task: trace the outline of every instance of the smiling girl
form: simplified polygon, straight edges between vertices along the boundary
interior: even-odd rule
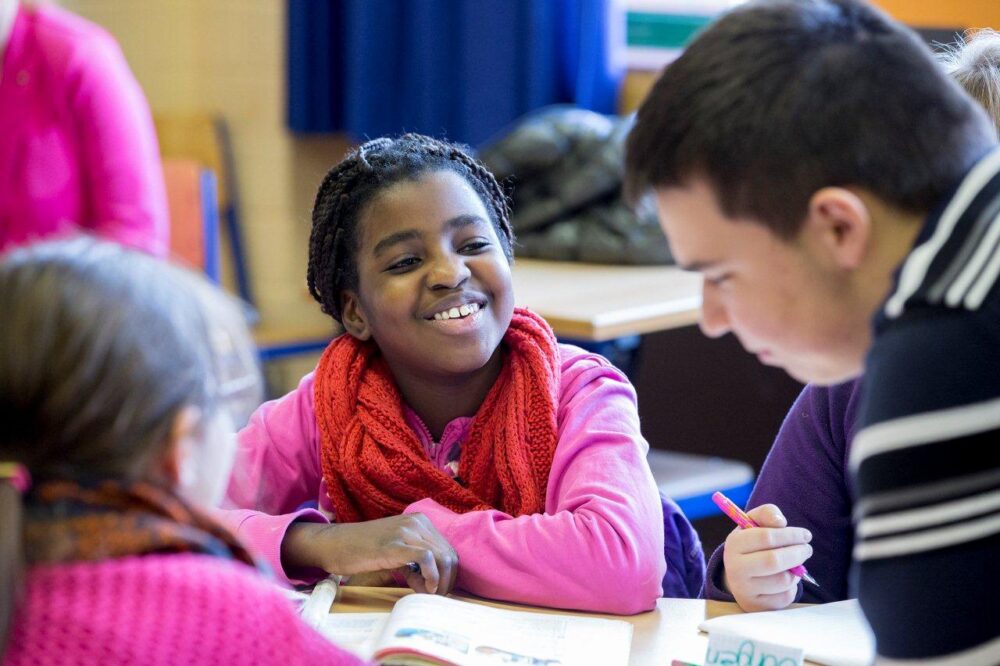
[[[258,409],[239,436],[240,452],[228,495],[230,524],[292,581],[311,581],[329,571],[366,584],[392,576],[418,591],[445,594],[456,586],[477,595],[531,604],[627,614],[653,608],[664,573],[662,509],[646,459],[647,445],[640,434],[634,390],[623,375],[601,357],[559,343],[543,319],[514,305],[510,271],[513,238],[505,196],[491,173],[456,146],[413,134],[367,142],[330,171],[317,193],[307,275],[312,295],[347,332],[330,343],[316,369],[291,393]],[[319,511],[296,509],[318,499]]]

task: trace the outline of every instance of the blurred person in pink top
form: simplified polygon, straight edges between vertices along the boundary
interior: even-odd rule
[[[0,128],[0,251],[42,238],[85,231],[162,257],[168,249],[168,215],[162,170],[155,132],[146,99],[113,38],[101,28],[57,7],[0,0]]]

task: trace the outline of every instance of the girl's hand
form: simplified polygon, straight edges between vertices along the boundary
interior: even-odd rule
[[[287,567],[317,567],[331,573],[350,575],[392,570],[405,571],[406,582],[414,591],[445,595],[450,592],[456,580],[458,567],[458,554],[423,514],[407,514],[358,523],[321,525],[306,523],[295,523],[288,530],[282,545],[282,564]],[[406,567],[411,561],[419,565],[419,571],[412,572]]]
[[[396,580],[394,576],[395,571],[387,570],[382,571],[361,573],[352,575],[344,580],[342,584],[351,586],[374,587],[391,587],[396,585]]]
[[[767,504],[752,509],[748,514],[760,527],[734,530],[726,539],[724,553],[724,584],[744,611],[774,610],[784,608],[794,601],[800,579],[787,570],[805,562],[812,555],[811,533],[803,528],[787,527],[787,521],[775,505]]]

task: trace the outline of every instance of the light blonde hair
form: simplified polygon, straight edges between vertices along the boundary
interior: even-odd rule
[[[946,46],[940,56],[941,61],[949,75],[958,83],[977,101],[984,107],[1000,135],[1000,33],[991,29],[982,29],[974,32],[970,32],[953,44]]]

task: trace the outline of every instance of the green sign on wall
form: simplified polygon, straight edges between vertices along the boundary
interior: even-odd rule
[[[671,49],[681,48],[689,42],[696,32],[711,21],[713,17],[709,16],[686,15],[628,11],[626,18],[626,39],[628,47],[637,47]]]

